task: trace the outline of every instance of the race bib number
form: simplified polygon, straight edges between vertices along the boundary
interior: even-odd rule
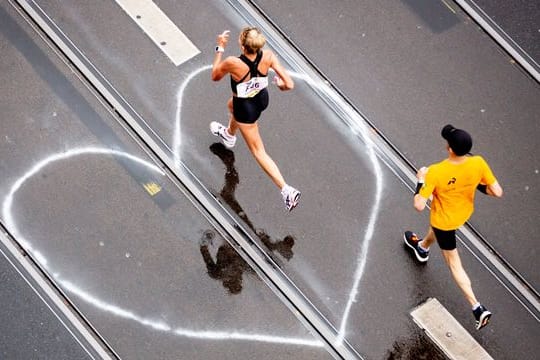
[[[268,77],[254,77],[247,82],[238,84],[236,88],[237,88],[237,97],[242,98],[249,98],[254,96],[258,94],[262,90],[268,86]]]

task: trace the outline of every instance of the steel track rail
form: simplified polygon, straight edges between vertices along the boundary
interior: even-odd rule
[[[27,284],[44,303],[51,312],[73,337],[85,352],[93,359],[102,359],[106,360],[119,359],[113,350],[95,330],[82,314],[71,302],[64,292],[55,283],[35,259],[21,247],[16,245],[18,243],[14,237],[8,231],[1,222],[0,225],[0,241],[7,251],[6,254],[0,247],[0,253],[13,267]]]
[[[462,9],[466,13],[497,43],[512,57],[520,64],[525,71],[539,83],[540,83],[540,65],[524,50],[493,20],[472,0],[454,0]]]
[[[236,248],[240,255],[254,267],[256,272],[266,281],[278,296],[311,331],[321,342],[333,357],[339,359],[363,359],[346,340],[339,339],[337,331],[332,325],[294,284],[256,242],[252,234],[233,218],[182,162],[174,163],[170,151],[142,118],[96,68],[91,62],[33,0],[15,0],[26,13],[56,47],[73,65],[130,128],[145,144],[159,160],[164,168],[189,194],[189,198],[199,210],[203,210],[225,233],[225,238]]]

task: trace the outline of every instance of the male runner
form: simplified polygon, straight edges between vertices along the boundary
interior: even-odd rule
[[[476,329],[480,329],[487,325],[492,314],[482,305],[478,302],[473,292],[470,280],[463,267],[456,246],[456,230],[466,222],[473,213],[475,190],[477,189],[485,194],[500,198],[503,193],[502,189],[486,161],[480,156],[468,156],[472,146],[472,138],[465,130],[455,128],[451,125],[445,125],[442,130],[441,135],[447,142],[448,158],[427,168],[423,166],[417,173],[418,181],[414,198],[414,208],[419,211],[424,210],[427,200],[431,198],[430,226],[424,238],[420,239],[414,232],[408,231],[404,233],[405,244],[412,249],[417,259],[421,262],[427,262],[429,255],[429,248],[436,239],[454,279],[471,305],[476,322]]]

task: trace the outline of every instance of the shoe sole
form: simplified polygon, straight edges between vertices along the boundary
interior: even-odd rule
[[[216,122],[211,122],[209,126],[210,128],[211,133],[215,136],[218,136],[219,137],[219,123]],[[212,129],[212,125],[215,123],[217,123],[218,125],[217,129],[216,130],[215,132],[213,128]]]
[[[489,322],[492,315],[492,313],[488,311],[485,311],[485,312],[481,314],[480,319],[478,322],[477,326],[476,324],[476,329],[479,330],[486,326]]]
[[[411,249],[413,250],[413,254],[414,253],[417,260],[423,263],[427,262],[429,258],[429,256],[425,258],[421,258],[418,254],[415,248],[411,245],[408,242],[405,235],[403,235],[405,245],[406,245]]]
[[[290,212],[298,205],[301,194],[299,191],[297,195],[296,195],[290,208],[288,208],[289,213]]]
[[[216,122],[212,122],[211,124],[210,122],[210,130],[212,134],[213,135],[219,138],[226,148],[230,149],[234,147],[235,146],[235,142],[233,145],[230,145],[226,143],[226,139],[223,139],[219,133],[219,126],[223,126],[222,127],[224,126]],[[215,132],[212,128],[212,124],[215,123],[219,124],[218,125],[217,129]]]
[[[235,144],[231,145],[228,144],[223,141],[222,142],[227,149],[231,149],[234,148]]]

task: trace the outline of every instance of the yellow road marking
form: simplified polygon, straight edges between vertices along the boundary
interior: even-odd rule
[[[158,184],[154,182],[147,182],[149,183],[144,183],[143,186],[148,193],[152,196],[154,196],[161,191],[162,187]]]

